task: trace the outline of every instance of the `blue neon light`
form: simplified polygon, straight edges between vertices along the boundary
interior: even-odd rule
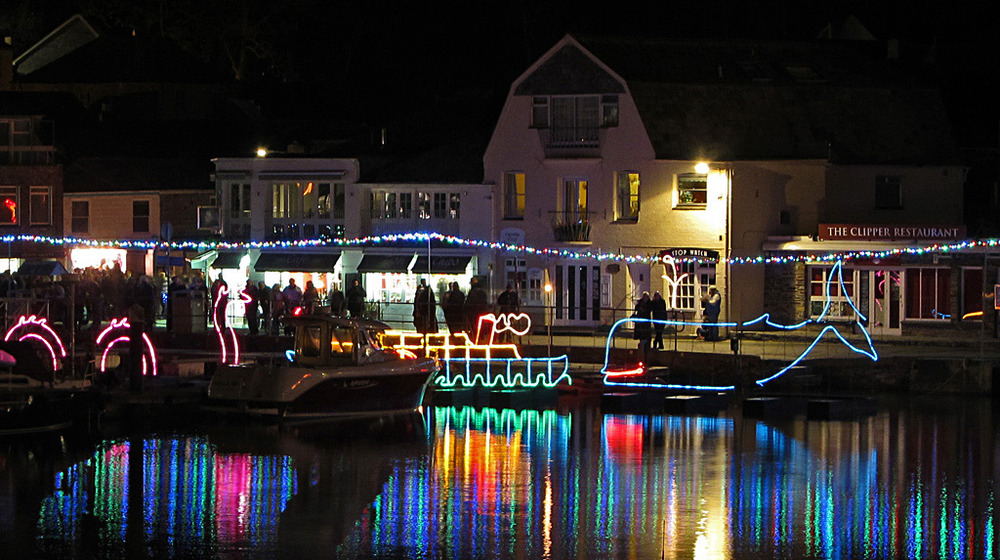
[[[866,347],[859,347],[850,342],[838,329],[836,325],[828,324],[823,327],[810,344],[790,363],[772,375],[755,381],[757,385],[761,386],[780,377],[804,360],[826,334],[830,332],[851,350],[867,357],[874,361],[878,361],[878,354],[868,331],[863,324],[867,319],[848,294],[843,279],[843,263],[839,259],[831,270],[824,288],[825,304],[822,312],[818,318],[807,320],[791,325],[782,325],[771,320],[770,314],[766,313],[754,319],[742,323],[732,322],[701,323],[677,320],[659,320],[639,318],[624,318],[617,321],[610,330],[606,341],[605,358],[601,372],[604,376],[604,384],[608,386],[703,391],[730,391],[735,389],[734,385],[720,386],[704,386],[612,381],[613,371],[609,370],[611,346],[615,331],[624,324],[648,323],[652,325],[662,325],[685,326],[689,325],[745,328],[763,323],[770,327],[783,330],[796,330],[814,323],[824,323],[832,304],[831,286],[834,281],[838,282],[840,293],[844,295],[857,317],[853,323],[864,336]]]

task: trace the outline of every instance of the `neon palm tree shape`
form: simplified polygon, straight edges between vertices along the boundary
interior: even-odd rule
[[[604,376],[604,383],[608,386],[637,387],[647,387],[665,389],[721,392],[735,390],[735,385],[692,385],[642,382],[638,380],[646,373],[646,366],[640,362],[637,367],[623,369],[613,369],[610,365],[611,344],[615,331],[624,324],[646,323],[663,325],[684,326],[689,325],[744,328],[763,324],[773,328],[789,331],[800,329],[810,324],[825,324],[813,340],[795,359],[772,375],[755,381],[760,387],[782,376],[803,361],[823,338],[831,334],[841,341],[849,349],[874,361],[878,361],[878,355],[870,335],[864,324],[867,320],[855,304],[844,284],[842,261],[838,260],[831,270],[824,288],[825,305],[818,318],[806,320],[792,325],[782,325],[771,320],[770,314],[766,313],[752,320],[741,323],[733,322],[699,323],[688,321],[627,318],[617,321],[610,330],[606,344],[604,364],[601,371]],[[837,282],[839,290],[855,313],[855,319],[851,322],[863,335],[865,343],[859,347],[847,339],[840,331],[837,324],[829,323],[827,317],[832,304],[831,289],[833,282]]]

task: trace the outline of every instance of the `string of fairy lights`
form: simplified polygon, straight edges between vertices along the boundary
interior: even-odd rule
[[[73,237],[56,237],[20,234],[0,236],[0,242],[7,243],[24,242],[69,247],[130,249],[134,250],[191,251],[271,250],[275,249],[346,248],[401,243],[425,243],[436,242],[457,247],[491,250],[563,259],[577,259],[629,263],[653,263],[659,260],[658,254],[632,255],[609,252],[581,251],[571,249],[546,247],[540,248],[524,245],[469,239],[432,232],[412,232],[408,233],[340,239],[323,238],[296,240],[256,241],[194,240],[180,241],[144,240],[104,240]],[[981,249],[997,249],[1000,245],[1000,239],[989,238],[968,240],[914,247],[904,247],[881,250],[834,251],[819,253],[772,254],[743,257],[722,256],[717,259],[690,257],[674,258],[680,262],[719,262],[730,265],[750,265],[804,262],[832,262],[860,259],[882,259],[899,256],[949,253]]]

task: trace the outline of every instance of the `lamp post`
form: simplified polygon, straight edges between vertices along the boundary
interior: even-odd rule
[[[548,357],[552,355],[552,315],[551,294],[554,287],[549,283],[544,284],[545,300],[545,310],[547,330],[548,340]]]

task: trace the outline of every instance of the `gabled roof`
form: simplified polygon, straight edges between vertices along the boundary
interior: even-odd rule
[[[840,162],[873,163],[953,163],[959,161],[950,126],[939,92],[876,54],[872,45],[826,41],[804,42],[682,40],[588,37],[577,40],[567,36],[513,85],[513,95],[552,95],[582,93],[615,93],[614,84],[601,76],[620,76],[634,100],[658,159],[762,160],[767,159],[827,159]]]

